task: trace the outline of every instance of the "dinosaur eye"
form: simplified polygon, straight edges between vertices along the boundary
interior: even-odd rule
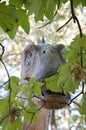
[[[32,55],[33,54],[29,51],[27,51],[25,52],[26,58],[30,58]]]
[[[25,61],[23,62],[27,62],[32,56],[32,53],[29,51],[25,51]]]

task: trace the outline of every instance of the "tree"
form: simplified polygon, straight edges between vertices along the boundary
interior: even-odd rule
[[[81,1],[79,0],[74,1],[74,0],[45,0],[16,0],[10,0],[7,2],[0,2],[0,26],[3,30],[3,31],[9,35],[9,37],[13,39],[15,36],[20,25],[22,27],[24,31],[28,34],[30,30],[30,23],[28,19],[30,15],[34,14],[34,18],[36,22],[43,21],[44,19],[44,23],[42,27],[41,25],[41,29],[45,28],[53,22],[56,21],[56,25],[58,25],[58,19],[56,19],[57,16],[61,17],[61,15],[58,11],[63,10],[64,5],[67,4],[67,9],[69,5],[69,12],[70,16],[67,16],[67,21],[59,28],[53,33],[58,33],[59,30],[64,29],[65,26],[69,25],[72,20],[73,24],[77,23],[77,28],[79,33],[75,32],[74,36],[73,34],[74,39],[67,48],[67,52],[66,50],[64,57],[67,59],[67,63],[63,65],[59,68],[59,74],[56,78],[50,77],[50,78],[46,80],[47,84],[51,90],[62,92],[61,91],[62,86],[65,93],[69,91],[74,94],[77,88],[79,92],[79,93],[75,95],[74,96],[71,100],[70,104],[75,101],[76,98],[83,94],[82,99],[82,103],[78,104],[80,106],[79,107],[78,111],[83,115],[85,115],[85,121],[86,119],[86,109],[85,111],[86,105],[86,94],[85,90],[86,76],[86,42],[85,44],[86,38],[86,32],[82,27],[80,23],[80,17],[77,17],[77,9],[79,6],[79,11],[86,6],[86,1],[84,0]],[[8,130],[13,129],[18,127],[18,129],[21,129],[22,125],[21,118],[23,116],[25,117],[26,121],[31,121],[31,119],[33,120],[32,116],[35,110],[37,113],[37,110],[33,104],[31,99],[29,99],[31,103],[31,108],[28,112],[30,116],[29,115],[30,118],[28,120],[27,113],[27,108],[22,108],[21,110],[21,107],[24,103],[24,99],[19,101],[20,100],[15,100],[15,98],[17,94],[21,89],[22,85],[20,83],[18,78],[16,77],[10,77],[9,72],[3,60],[3,56],[5,48],[2,44],[0,44],[2,51],[0,57],[1,64],[2,64],[6,71],[8,78],[8,85],[6,85],[5,90],[9,90],[9,93],[6,99],[2,99],[1,98],[0,103],[3,107],[0,110],[0,114],[1,118],[0,120],[2,127],[3,125],[2,129],[5,130],[5,126]],[[31,83],[32,84],[38,85],[40,90],[40,84],[35,81],[32,78]],[[23,94],[27,92],[27,91],[28,90],[23,87],[23,91],[22,92]],[[39,91],[34,90],[35,94],[40,94],[40,91],[37,93]],[[62,20],[66,19],[65,18],[65,14],[62,15],[64,16]],[[17,120],[15,120],[15,117],[17,117]],[[57,90],[56,88],[55,86],[57,86]],[[33,111],[32,113],[32,109],[33,107]],[[33,91],[32,88],[31,91]],[[7,110],[4,109],[7,108]]]

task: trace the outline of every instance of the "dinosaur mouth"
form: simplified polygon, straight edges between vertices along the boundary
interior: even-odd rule
[[[69,93],[65,94],[64,92],[54,92],[46,88],[46,85],[45,85],[41,87],[41,91],[42,95],[40,98],[39,105],[40,103],[40,106],[50,110],[60,109],[65,107],[65,106],[69,105],[70,101],[71,97],[70,99],[70,94]],[[30,78],[28,77],[29,78],[25,78],[25,80],[29,81]]]
[[[41,90],[42,96],[49,96],[50,95],[55,96],[59,95],[63,96],[67,96],[62,92],[54,92],[46,88],[46,84],[45,86],[42,86]],[[25,80],[29,81],[31,78],[30,77],[26,77]]]
[[[52,110],[64,108],[66,106],[70,103],[70,94],[69,93],[65,94],[62,92],[54,92],[50,90],[43,86],[42,89],[42,100],[40,102],[41,106],[44,105],[44,108]]]
[[[55,96],[59,95],[66,96],[63,92],[54,92],[50,90],[43,86],[41,89],[42,95],[43,96],[44,96],[48,95],[46,96],[51,95]]]
[[[48,89],[44,89],[44,91],[42,87],[42,96],[50,95],[57,96],[55,95],[60,95],[65,96],[65,94],[61,92],[54,92]]]

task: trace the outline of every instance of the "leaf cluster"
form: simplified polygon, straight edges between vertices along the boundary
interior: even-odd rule
[[[83,34],[83,35],[81,38],[80,35],[78,35],[76,36],[68,47],[66,51],[65,52],[64,56],[66,59],[66,63],[62,65],[61,66],[58,70],[58,74],[47,79],[46,80],[46,84],[47,88],[48,88],[53,91],[58,92],[58,91],[60,92],[64,92],[66,94],[68,92],[76,93],[75,92],[77,88],[78,90],[80,85],[82,82],[81,89],[82,89],[80,93],[72,99],[71,98],[71,102],[79,96],[81,95],[79,94],[84,94],[83,96],[82,103],[82,107],[80,109],[80,113],[85,115],[85,119],[86,117],[86,113],[85,109],[86,105],[85,103],[86,99],[85,97],[86,97],[84,93],[85,92],[86,76],[86,42],[85,44],[86,39],[86,35]]]
[[[0,26],[4,31],[5,32],[13,39],[15,36],[19,26],[21,26],[26,33],[28,34],[30,29],[29,16],[33,14],[34,14],[34,19],[35,17],[36,22],[41,20],[42,22],[44,18],[44,16],[48,18],[51,22],[54,17],[56,11],[57,13],[57,6],[59,10],[64,3],[68,2],[68,0],[34,0],[36,1],[32,0],[9,0],[8,4],[5,2],[0,2]],[[81,0],[77,0],[73,2],[73,3],[75,7],[79,5],[80,3],[84,6],[86,6],[86,2],[84,0],[80,1]]]
[[[41,95],[41,86],[44,84],[37,82],[33,77],[28,84],[28,86],[23,86],[20,82],[20,80],[16,77],[11,77],[10,80],[10,85],[8,82],[8,84],[5,88],[6,91],[10,91],[6,99],[0,99],[0,105],[1,103],[0,112],[0,121],[2,128],[2,130],[7,130],[11,129],[13,130],[18,129],[18,130],[22,129],[22,116],[26,122],[34,120],[35,122],[37,114],[39,110],[36,106],[33,101],[33,96],[36,95]],[[9,4],[6,4],[6,2],[0,2],[0,27],[13,39],[20,25],[23,28],[26,33],[29,33],[30,27],[30,25],[28,17],[33,14],[34,14],[35,19],[36,21],[43,20],[44,16],[48,18],[51,22],[54,17],[55,12],[57,9],[57,5],[60,9],[62,5],[66,3],[69,0],[9,0]],[[71,43],[64,55],[65,59],[66,59],[66,63],[61,66],[58,70],[58,74],[49,78],[45,80],[47,88],[55,92],[62,92],[66,93],[70,91],[70,92],[75,93],[76,89],[79,89],[80,82],[84,83],[85,85],[86,81],[86,35],[83,34],[81,38],[78,34],[75,38]],[[82,105],[80,108],[80,113],[85,115],[85,120],[86,118],[86,109],[85,111],[86,105],[86,91],[83,97],[82,101]],[[74,7],[78,6],[81,2],[82,6],[86,6],[86,1],[84,0],[76,0],[73,3]],[[84,86],[82,86],[83,88],[81,94],[84,93]]]
[[[3,99],[0,99],[0,105],[1,103],[0,112],[0,124],[2,128],[2,130],[7,130],[11,129],[13,130],[18,129],[18,130],[22,129],[23,121],[22,119],[23,117],[25,122],[37,121],[37,113],[38,113],[40,109],[37,108],[33,101],[33,98],[34,94],[37,95],[41,95],[41,89],[42,83],[38,82],[33,78],[32,78],[28,84],[29,85],[22,85],[20,82],[19,78],[14,76],[10,77],[10,88],[9,86],[9,82],[5,87],[5,91],[8,91],[9,93],[7,97]],[[10,105],[10,110],[9,107],[9,103]],[[10,95],[10,99],[9,101],[9,97]]]

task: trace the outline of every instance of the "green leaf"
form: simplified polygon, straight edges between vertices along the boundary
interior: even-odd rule
[[[79,110],[82,115],[85,115],[85,122],[86,120],[86,91],[84,95],[83,94],[82,105]]]
[[[21,8],[23,5],[23,0],[9,0],[9,4],[12,5],[13,5],[18,8]]]
[[[64,86],[63,85],[71,74],[70,69],[71,71],[70,67],[71,69],[71,64],[69,63],[65,63],[67,64],[63,64],[59,69],[59,75],[58,82],[58,86],[62,86],[60,85]]]
[[[84,0],[82,0],[82,4],[85,8],[86,4],[86,1]]]
[[[10,79],[10,85],[12,89],[18,89],[19,82],[20,82],[19,78],[15,76],[11,76]],[[5,90],[9,90],[9,86],[7,86],[6,85]]]
[[[0,26],[9,36],[13,37],[15,36],[11,34],[11,36],[9,32],[13,31],[15,27],[16,24],[16,27],[19,27],[17,26],[19,17],[18,18],[18,13],[15,7],[10,5],[6,5],[6,3],[4,2],[2,3],[0,3]]]
[[[17,118],[12,124],[10,121],[9,117],[5,119],[2,124],[2,130],[21,130],[22,128],[22,124],[24,123],[22,123],[20,118]]]
[[[82,4],[84,6],[86,6],[86,1],[84,0],[74,0],[73,3],[74,7],[79,6],[77,5]]]
[[[2,129],[3,130],[8,130],[7,127],[9,123],[9,115],[8,117],[4,119],[1,125]]]
[[[29,113],[24,110],[23,109],[24,121],[26,122],[30,122],[32,118],[33,114],[34,113]]]
[[[59,1],[57,0],[26,0],[25,2],[24,0],[25,8],[29,11],[29,15],[35,14],[35,19],[36,21],[43,20],[44,15],[45,16],[50,20],[52,20],[56,9],[57,4],[59,4]],[[67,0],[61,0],[60,3],[61,6],[62,4],[67,2]]]
[[[9,106],[7,98],[5,99],[0,99],[0,123],[2,119],[4,121],[3,119],[9,118],[8,117],[9,110]],[[6,115],[7,115],[7,116],[6,117]],[[4,117],[5,117],[6,118],[4,118]]]
[[[18,24],[23,28],[26,33],[29,33],[30,27],[28,16],[25,10],[24,9],[20,9],[18,10],[19,16],[19,20]]]
[[[36,1],[32,0],[28,0],[30,1],[26,1],[25,4],[26,9],[30,10],[29,11],[29,15],[34,14],[35,14],[35,19],[36,21],[43,20],[44,15],[45,16],[49,19],[52,20],[54,13],[54,12],[56,8],[57,2],[57,0],[52,0],[54,1],[48,0],[34,0]]]
[[[46,9],[45,14],[48,19],[51,20],[53,19],[54,12],[56,8],[56,6],[57,0],[47,0],[46,7]]]
[[[81,38],[80,35],[77,35],[71,43],[70,47],[78,48],[82,47],[86,49],[86,43],[85,45],[86,41],[85,43],[86,37],[86,35],[84,33]]]
[[[33,90],[34,90],[34,93],[38,95],[41,95],[41,88],[43,84],[44,83],[37,82],[36,83]]]
[[[41,95],[41,88],[43,84],[43,83],[36,81],[36,79],[35,78],[31,78],[29,82],[30,90],[31,91],[35,94],[40,95]]]
[[[36,21],[41,20],[43,20],[43,18],[45,10],[45,7],[46,3],[45,5],[46,1],[44,0],[45,1],[37,0],[33,1],[35,0],[28,0],[30,1],[25,4],[26,8],[30,11],[29,12],[30,15],[34,13],[35,15],[35,19]]]
[[[83,34],[82,38],[81,39],[80,35],[77,35],[73,41],[71,43],[64,55],[65,55],[66,59],[70,62],[76,62],[80,63],[80,57],[81,59],[80,50],[82,47],[83,57],[83,62],[85,62],[84,58],[85,60],[86,58],[86,54],[85,56],[86,48],[86,42],[85,44],[86,39],[86,35]]]
[[[70,76],[69,76],[64,85],[64,91],[65,93],[69,91],[73,93],[75,93],[75,90],[78,89],[79,84],[76,82],[75,83],[74,77]]]
[[[61,6],[67,2],[69,1],[67,0],[60,0],[60,7],[63,7]]]
[[[22,89],[19,78],[15,76],[11,76],[13,77],[10,77],[10,85],[8,82],[8,84],[5,88],[5,90],[10,90],[11,87],[11,102],[13,100],[14,101],[16,96],[18,93],[19,91],[20,93],[21,87]],[[10,87],[10,88],[9,89],[9,87]]]
[[[55,75],[50,77],[45,79],[46,83],[46,88],[47,88],[52,91],[56,92],[61,91],[61,88],[59,87],[57,87],[58,77],[59,76]]]
[[[12,40],[14,38],[18,29],[18,24],[16,24],[14,25],[12,30],[7,32],[7,33],[10,37]]]
[[[20,118],[17,118],[13,123],[9,123],[6,130],[21,130],[22,128],[22,124],[24,123],[22,123]]]
[[[23,110],[24,117],[24,121],[29,123],[32,119],[32,122],[37,122],[38,120],[38,113],[40,112],[35,111],[33,112],[29,110],[28,112],[27,112]]]

